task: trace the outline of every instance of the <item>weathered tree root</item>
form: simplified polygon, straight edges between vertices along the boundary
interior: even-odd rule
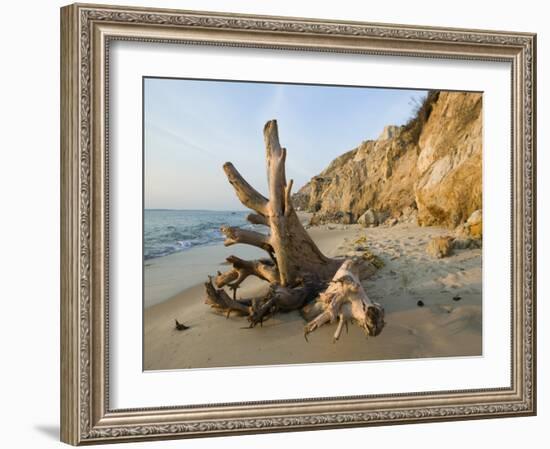
[[[370,300],[361,284],[359,277],[359,261],[347,259],[338,270],[327,288],[318,298],[315,302],[305,307],[302,315],[309,321],[304,329],[304,336],[307,341],[307,335],[327,323],[333,323],[338,319],[338,325],[333,337],[333,343],[340,338],[344,324],[347,330],[348,320],[364,329],[367,336],[378,336],[385,325],[384,318],[384,309],[377,303]]]
[[[223,288],[217,289],[215,287],[211,276],[209,282],[205,283],[206,293],[206,298],[205,302],[217,311],[223,313],[228,317],[233,311],[242,316],[247,316],[251,328],[262,323],[278,312],[286,312],[299,309],[309,302],[315,299],[320,291],[319,285],[305,285],[292,288],[282,287],[276,284],[272,284],[267,294],[263,297],[249,298],[239,299],[231,298]]]
[[[278,279],[278,271],[273,260],[263,259],[252,261],[247,261],[234,256],[230,256],[225,260],[233,265],[232,269],[224,273],[219,272],[215,279],[216,287],[220,288],[227,286],[235,291],[246,278],[253,275],[270,283],[275,283]]]
[[[375,268],[367,261],[357,261],[328,258],[321,252],[302,225],[292,203],[291,194],[293,180],[287,182],[285,171],[286,150],[280,146],[276,120],[266,122],[264,129],[269,193],[269,199],[258,192],[246,181],[231,163],[224,164],[223,168],[241,203],[253,211],[246,219],[251,223],[269,227],[269,234],[233,227],[222,227],[221,231],[225,237],[224,245],[245,244],[265,250],[270,258],[248,261],[232,256],[226,259],[233,267],[224,273],[218,272],[217,276],[205,283],[207,304],[229,317],[233,311],[247,318],[252,328],[277,313],[301,309],[308,322],[304,336],[325,324],[340,320],[334,336],[335,342],[340,336],[343,328],[350,321],[362,327],[368,335],[378,335],[384,326],[384,313],[381,306],[369,300],[359,281],[360,264],[369,264],[370,274]],[[269,292],[263,298],[237,299],[237,291],[248,276],[255,276],[269,283]],[[233,299],[224,289],[233,290]]]
[[[307,285],[299,286],[293,288],[283,287],[276,285],[272,285],[266,297],[261,300],[252,301],[252,307],[248,319],[251,327],[261,323],[278,312],[287,312],[300,309],[315,298],[319,292],[319,286],[314,284]]]
[[[212,277],[209,277],[209,281],[205,283],[206,295],[205,303],[210,305],[210,306],[218,311],[225,313],[228,318],[233,310],[234,311],[242,315],[248,315],[250,312],[250,305],[244,302],[238,301],[229,297],[225,290],[215,288],[212,282]]]

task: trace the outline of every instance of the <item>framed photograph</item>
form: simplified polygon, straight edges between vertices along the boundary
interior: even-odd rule
[[[532,415],[536,413],[535,278],[536,274],[535,145],[536,35],[527,33],[476,30],[75,4],[61,9],[61,319],[61,439],[70,445]]]

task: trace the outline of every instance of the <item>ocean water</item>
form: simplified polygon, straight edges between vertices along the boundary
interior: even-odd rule
[[[246,221],[247,211],[222,211],[186,210],[145,209],[144,214],[144,256],[145,260],[161,257],[174,253],[184,251],[193,247],[223,242],[224,238],[219,228],[225,225],[259,230],[257,226],[250,224]]]

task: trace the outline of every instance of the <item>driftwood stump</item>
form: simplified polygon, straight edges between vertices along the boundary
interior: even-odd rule
[[[349,321],[360,326],[368,336],[378,336],[385,324],[384,319],[384,309],[378,304],[369,299],[360,281],[359,274],[359,259],[347,259],[338,270],[325,291],[319,295],[316,301],[304,306],[301,312],[305,319],[309,321],[304,330],[304,335],[307,341],[307,335],[324,324],[338,321],[338,325],[333,337],[333,341],[337,341],[340,337],[343,327],[348,325]]]
[[[378,335],[384,324],[384,312],[381,306],[369,300],[360,282],[359,275],[360,264],[366,262],[347,259],[337,259],[326,257],[318,248],[302,225],[292,203],[291,192],[293,181],[287,182],[285,170],[286,149],[280,146],[276,120],[265,123],[264,132],[266,153],[269,199],[264,197],[247,182],[230,162],[224,164],[223,168],[241,203],[253,211],[247,218],[250,223],[267,226],[270,230],[267,234],[235,227],[222,227],[226,245],[243,244],[255,246],[265,251],[268,256],[264,259],[249,261],[233,256],[226,258],[233,268],[210,279],[206,284],[206,303],[228,316],[233,312],[247,317],[251,328],[280,311],[302,310],[304,316],[309,321],[305,328],[306,335],[326,323],[339,322],[334,338],[339,339],[343,325],[350,321],[359,325],[369,335]],[[270,289],[265,297],[237,299],[237,289],[248,276],[255,276],[269,283]],[[225,288],[233,292],[230,297]]]

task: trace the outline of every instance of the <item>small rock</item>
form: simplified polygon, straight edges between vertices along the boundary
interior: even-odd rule
[[[378,225],[378,219],[376,213],[371,209],[369,209],[358,218],[357,223],[358,223],[366,227],[376,225]]]
[[[183,323],[179,323],[177,319],[175,319],[175,329],[179,331],[181,331],[189,329],[189,326],[184,325]]]
[[[482,210],[480,209],[473,212],[467,220],[467,221],[461,224],[456,228],[454,232],[457,237],[464,240],[477,240],[481,241],[482,235]]]
[[[446,257],[450,255],[452,251],[452,244],[454,239],[449,236],[445,236],[441,237],[437,237],[431,240],[428,244],[426,249],[427,253],[436,258],[441,258]]]
[[[422,300],[418,300],[417,302],[417,306],[419,307],[423,307],[424,306],[424,302]]]
[[[469,225],[473,225],[482,223],[482,210],[480,209],[478,209],[471,214],[467,221],[467,222]]]
[[[416,208],[410,206],[406,206],[403,210],[399,219],[400,222],[408,224],[417,224],[418,220],[418,212]]]

